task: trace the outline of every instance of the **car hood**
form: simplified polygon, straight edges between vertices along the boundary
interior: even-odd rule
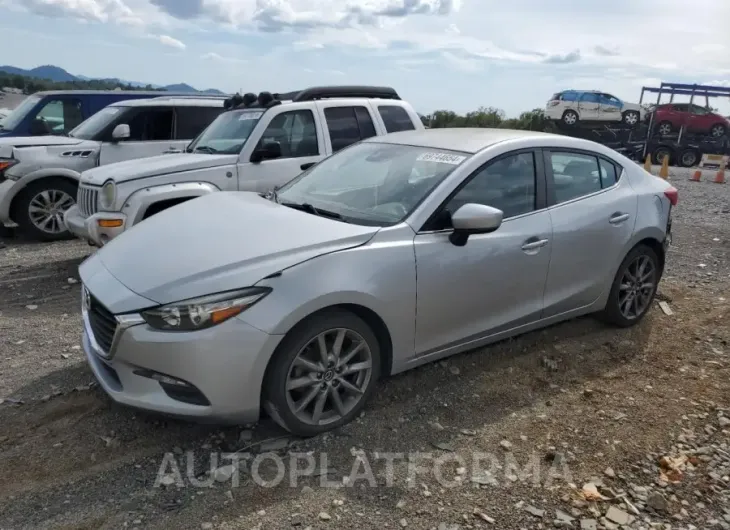
[[[82,140],[69,137],[58,136],[22,137],[10,136],[0,137],[0,157],[10,157],[14,148],[24,148],[35,147],[54,146],[75,145],[82,142]]]
[[[131,180],[174,173],[178,173],[200,169],[236,164],[239,155],[221,155],[181,153],[179,154],[167,154],[150,157],[119,162],[94,168],[83,173],[82,180],[87,183],[102,185],[106,180],[111,179],[118,183]]]
[[[140,223],[102,247],[94,257],[101,260],[109,272],[130,290],[143,297],[163,304],[253,285],[267,276],[321,255],[361,245],[368,241],[380,228],[349,224],[314,215],[277,204],[250,192],[217,192],[184,203],[164,211]]]

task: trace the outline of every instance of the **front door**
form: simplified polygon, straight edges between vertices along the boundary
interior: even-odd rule
[[[100,159],[100,165],[178,152],[182,152],[190,141],[184,140],[175,140],[173,135],[174,127],[174,111],[172,107],[140,107],[136,113],[125,113],[124,116],[130,129],[130,138],[118,141],[112,141],[110,129],[108,135],[102,145]]]
[[[598,119],[601,121],[614,122],[620,122],[622,119],[621,113],[623,105],[619,99],[609,94],[599,94],[600,101],[599,104],[599,115]]]
[[[549,185],[552,190],[547,199],[554,205],[548,209],[553,232],[553,248],[545,294],[545,318],[590,305],[597,300],[612,281],[632,236],[637,212],[637,197],[626,178],[620,178],[621,168],[610,161],[592,154],[576,151],[556,150],[546,151],[545,162]]]
[[[246,143],[239,159],[238,170],[238,189],[244,191],[267,192],[286,183],[323,158],[326,152],[321,133],[318,129],[314,113],[307,108],[277,112],[271,110],[265,113],[262,118],[270,120],[257,140],[253,137]],[[279,143],[281,150],[281,157],[257,162],[251,162],[251,154],[265,142]],[[250,141],[255,141],[252,147],[247,147]],[[253,134],[261,129],[258,124]]]
[[[505,155],[477,170],[468,181],[443,207],[451,214],[466,203],[478,203],[496,207],[504,212],[504,220],[501,227],[493,233],[470,236],[465,246],[455,246],[449,241],[450,228],[428,224],[414,239],[417,271],[417,314],[415,347],[417,355],[424,355],[538,320],[543,308],[543,295],[552,249],[552,232],[549,213],[544,209],[543,178],[536,170],[535,152],[529,150]]]
[[[599,119],[599,111],[600,105],[598,93],[589,92],[585,92],[581,94],[578,106],[580,119],[584,121],[594,121]]]

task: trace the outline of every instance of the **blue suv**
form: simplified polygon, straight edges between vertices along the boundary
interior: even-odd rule
[[[0,120],[0,137],[59,135],[64,135],[73,129],[82,122],[103,108],[113,103],[125,100],[165,96],[188,95],[161,91],[93,91],[72,90],[68,91],[53,91],[39,92],[29,96],[7,116]]]

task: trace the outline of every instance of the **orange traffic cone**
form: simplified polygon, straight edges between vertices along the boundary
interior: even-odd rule
[[[659,172],[659,177],[666,180],[668,178],[669,174],[669,155],[665,155],[663,159],[661,168]]]
[[[697,169],[694,173],[692,177],[691,176],[690,181],[696,182],[700,182],[701,178],[701,170],[699,169]]]
[[[651,156],[649,153],[646,157],[644,165],[645,172],[646,171],[650,173],[651,173],[652,166],[651,161]]]
[[[725,171],[726,163],[723,161],[720,166],[720,168],[718,171],[714,180],[714,183],[722,184],[725,183]]]

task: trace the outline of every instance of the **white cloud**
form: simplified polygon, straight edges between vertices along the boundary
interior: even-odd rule
[[[243,63],[247,62],[246,60],[241,58],[228,56],[223,56],[215,52],[209,52],[201,55],[201,59],[205,61],[211,61],[219,63]]]
[[[183,42],[170,36],[166,35],[159,35],[155,37],[158,42],[166,46],[174,48],[181,50],[185,50],[186,46]]]

